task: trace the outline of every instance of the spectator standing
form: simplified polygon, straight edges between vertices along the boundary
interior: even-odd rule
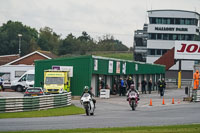
[[[145,79],[144,79],[141,84],[142,84],[142,94],[145,93],[146,95],[146,87],[147,83]]]
[[[133,84],[134,86],[134,82],[131,76],[127,79],[127,90],[131,89],[130,88],[130,84],[131,86]]]
[[[150,79],[148,83],[148,88],[149,94],[151,94],[152,86],[152,80]]]
[[[124,79],[124,83],[122,89],[123,87],[122,92],[123,96],[125,96],[126,92],[127,85],[127,81],[128,80]]]
[[[124,81],[121,77],[120,79],[120,83],[119,92],[119,96],[122,96],[123,91]]]
[[[161,80],[160,78],[157,82],[158,92],[158,94],[160,94],[160,90],[161,90],[160,86],[161,82]]]
[[[0,77],[0,92],[1,90],[4,91],[3,84],[3,79],[4,78]]]
[[[101,85],[101,89],[104,89],[105,87],[104,79],[102,78],[100,82]]]

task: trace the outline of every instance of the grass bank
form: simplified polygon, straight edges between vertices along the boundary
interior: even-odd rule
[[[152,126],[134,127],[116,128],[96,128],[80,129],[62,130],[50,130],[26,131],[17,131],[11,133],[83,133],[83,132],[88,133],[199,133],[200,131],[200,124],[192,124],[190,125],[183,125],[165,126]],[[12,132],[0,132],[1,133],[10,133]]]
[[[84,109],[77,107],[73,105],[67,107],[63,107],[51,109],[36,111],[21,112],[7,113],[0,113],[0,119],[5,118],[22,118],[39,117],[43,117],[58,116],[62,116],[71,115],[82,114],[84,113]]]

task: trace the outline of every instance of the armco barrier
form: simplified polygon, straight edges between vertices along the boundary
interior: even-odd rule
[[[47,95],[32,97],[14,97],[0,98],[0,113],[7,112],[19,112],[35,110],[40,110],[44,109],[55,108],[60,107],[67,106],[71,105],[71,92],[62,94]]]

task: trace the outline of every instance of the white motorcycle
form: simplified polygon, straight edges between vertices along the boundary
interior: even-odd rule
[[[135,110],[137,106],[138,102],[138,94],[136,92],[132,91],[131,91],[128,96],[128,98],[129,104],[133,111],[134,110]]]
[[[87,93],[83,94],[83,96],[81,97],[81,101],[80,101],[84,108],[87,116],[92,115],[94,115],[94,110],[95,110],[94,106],[94,102],[93,102],[92,98],[89,93]]]

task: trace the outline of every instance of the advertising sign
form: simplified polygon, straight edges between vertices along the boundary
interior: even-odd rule
[[[98,60],[95,59],[94,62],[94,70],[97,71],[98,69]]]
[[[55,70],[68,71],[69,71],[69,77],[73,77],[73,66],[52,66],[52,69]]]
[[[123,63],[122,72],[124,74],[126,74],[126,63],[127,62]]]
[[[116,73],[120,73],[120,62],[116,62]]]
[[[113,61],[109,61],[109,66],[108,73],[113,73]]]
[[[175,49],[174,58],[177,59],[183,59],[196,60],[200,60],[200,41],[176,41],[175,44]]]

